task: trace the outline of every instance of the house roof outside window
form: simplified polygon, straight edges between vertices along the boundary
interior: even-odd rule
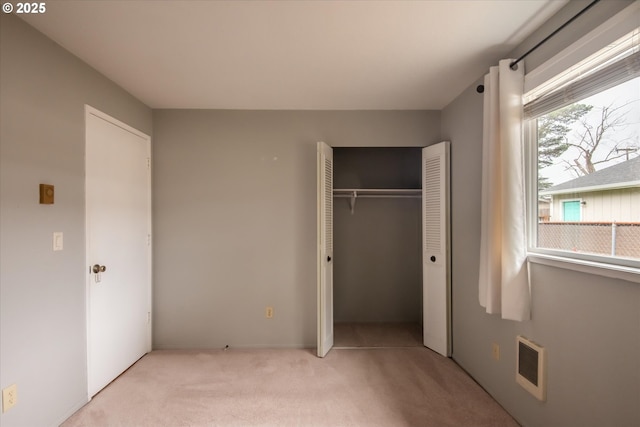
[[[608,190],[613,189],[626,188],[640,186],[640,155],[634,158],[592,173],[554,186],[539,192],[540,196],[554,195],[559,194]]]

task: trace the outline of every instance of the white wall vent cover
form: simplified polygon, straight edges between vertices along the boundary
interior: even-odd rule
[[[516,382],[542,402],[546,400],[546,350],[522,336],[517,336],[517,354],[516,377]]]

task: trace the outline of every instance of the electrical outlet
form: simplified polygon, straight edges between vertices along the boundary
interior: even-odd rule
[[[492,355],[494,360],[499,361],[500,359],[500,347],[497,343],[493,343],[492,348]]]
[[[10,409],[17,404],[17,386],[18,385],[14,384],[2,390],[2,413],[6,412]]]
[[[266,318],[270,319],[273,318],[274,312],[273,307],[266,307],[265,314]]]

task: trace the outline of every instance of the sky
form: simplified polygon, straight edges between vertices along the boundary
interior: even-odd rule
[[[596,127],[600,122],[601,107],[610,105],[614,107],[628,104],[622,111],[626,111],[625,118],[625,124],[606,134],[604,141],[595,153],[594,160],[603,159],[610,150],[618,142],[622,141],[621,147],[640,147],[640,77],[639,77],[577,102],[595,106],[585,118],[589,123]],[[571,147],[561,156],[555,164],[541,170],[540,174],[548,178],[550,182],[554,185],[569,181],[578,177],[575,171],[569,170],[563,160],[571,162],[577,157],[578,149]],[[569,141],[579,142],[579,131],[584,128],[578,123],[568,135]],[[600,170],[626,160],[626,156],[612,161],[596,165],[596,169]],[[629,154],[630,159],[640,154],[640,150]]]

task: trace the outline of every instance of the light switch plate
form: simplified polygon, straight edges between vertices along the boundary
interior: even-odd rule
[[[53,250],[55,251],[59,251],[63,250],[63,232],[54,232],[53,235]]]

